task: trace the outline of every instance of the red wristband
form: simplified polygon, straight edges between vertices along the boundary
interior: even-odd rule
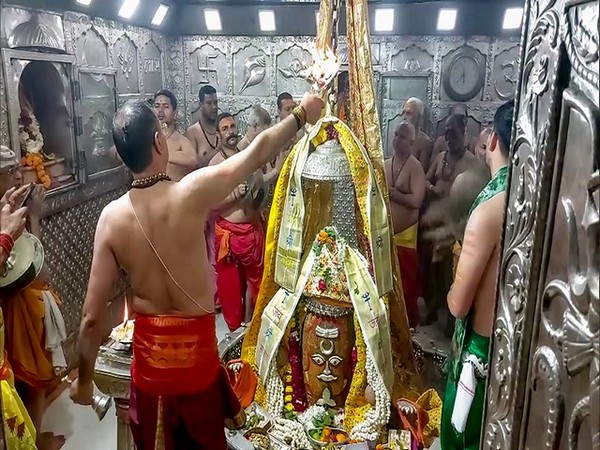
[[[14,241],[10,235],[8,234],[0,234],[0,247],[4,250],[7,255],[11,255],[10,254],[14,246]]]

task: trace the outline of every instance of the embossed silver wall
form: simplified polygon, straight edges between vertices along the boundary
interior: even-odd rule
[[[502,39],[486,37],[472,37],[467,40],[456,37],[410,37],[372,37],[372,49],[384,138],[388,136],[399,120],[403,102],[410,96],[422,97],[427,105],[427,123],[425,129],[433,136],[437,136],[439,125],[447,117],[451,105],[459,101],[468,105],[470,119],[469,134],[477,135],[482,125],[489,124],[498,105],[514,95],[518,74],[519,43],[517,39]],[[276,117],[276,96],[284,90],[300,97],[309,86],[305,80],[306,68],[310,61],[310,50],[314,37],[249,37],[189,36],[169,41],[167,83],[181,102],[180,125],[183,129],[196,119],[192,112],[197,108],[199,87],[211,83],[219,93],[221,110],[236,114],[243,130],[251,105],[261,104]],[[343,63],[346,54],[345,41],[342,37],[339,51]]]
[[[526,9],[518,101],[513,132],[510,182],[493,343],[482,449],[600,449],[600,311],[599,288],[600,244],[600,185],[599,4],[592,0],[528,0]]]

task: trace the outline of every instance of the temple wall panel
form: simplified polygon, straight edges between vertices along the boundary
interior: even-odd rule
[[[496,38],[481,36],[466,38],[451,36],[390,36],[372,38],[371,48],[384,141],[399,120],[404,101],[413,96],[423,99],[427,105],[425,130],[434,138],[438,135],[452,105],[461,102],[468,107],[470,135],[476,136],[482,127],[490,123],[497,106],[514,95],[518,74],[519,38]],[[314,38],[310,36],[249,37],[245,36],[187,36],[169,40],[168,65],[166,85],[171,87],[182,105],[179,116],[179,125],[182,130],[197,119],[198,91],[203,84],[212,84],[219,93],[220,109],[235,114],[239,122],[239,128],[244,131],[250,106],[261,104],[275,117],[277,113],[276,100],[278,94],[286,91],[299,98],[309,86],[306,77],[311,58],[310,50]],[[347,64],[347,50],[345,37],[341,37],[338,53],[344,70]]]

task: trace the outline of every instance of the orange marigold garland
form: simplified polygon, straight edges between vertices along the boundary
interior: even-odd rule
[[[34,168],[37,174],[37,178],[43,186],[47,189],[51,186],[52,181],[50,175],[46,172],[45,168],[42,154],[38,153],[33,153],[29,152],[22,160],[22,164],[25,166]]]

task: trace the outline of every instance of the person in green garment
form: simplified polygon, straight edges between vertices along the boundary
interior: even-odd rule
[[[441,445],[444,450],[472,450],[479,449],[483,416],[486,379],[488,370],[489,344],[493,328],[497,282],[500,259],[501,243],[507,187],[508,161],[514,104],[512,100],[500,106],[495,115],[493,126],[486,148],[486,161],[490,168],[492,178],[473,203],[470,210],[454,281],[447,298],[448,306],[456,321],[451,350],[446,366],[448,376],[442,414]]]

